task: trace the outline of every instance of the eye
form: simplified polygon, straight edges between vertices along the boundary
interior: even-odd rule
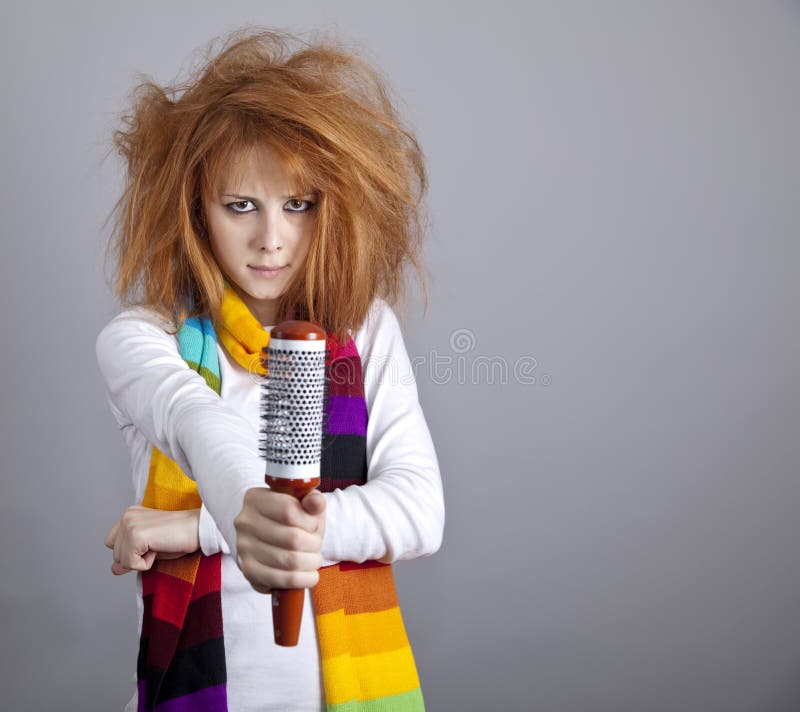
[[[251,212],[256,209],[251,200],[239,200],[234,202],[226,204],[226,208],[233,212],[238,214]],[[254,206],[251,208],[247,208],[248,205]]]
[[[291,198],[283,207],[289,212],[295,212],[300,213],[309,211],[314,207],[315,203],[309,200],[305,200],[296,198]]]

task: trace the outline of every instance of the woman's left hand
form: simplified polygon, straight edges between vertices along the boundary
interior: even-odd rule
[[[105,545],[113,550],[114,560],[110,570],[116,575],[121,575],[133,570],[144,571],[151,568],[156,558],[176,558],[195,551],[199,548],[199,509],[174,511],[167,511],[147,508],[139,505],[134,505],[127,508],[111,528],[105,538]]]

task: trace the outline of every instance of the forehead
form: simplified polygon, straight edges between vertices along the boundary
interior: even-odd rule
[[[214,188],[220,192],[268,192],[285,190],[295,182],[286,165],[284,157],[272,147],[266,144],[237,149],[219,160],[211,177]]]

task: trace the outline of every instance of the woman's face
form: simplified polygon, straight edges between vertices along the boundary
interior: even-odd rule
[[[311,242],[316,212],[316,195],[293,195],[276,154],[270,147],[262,146],[234,158],[224,167],[204,206],[212,253],[225,277],[263,326],[274,325],[277,318],[277,301],[295,276],[303,269]]]

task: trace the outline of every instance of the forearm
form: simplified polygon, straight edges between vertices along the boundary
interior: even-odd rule
[[[378,405],[368,427],[368,444],[369,466],[367,483],[326,494],[328,501],[328,526],[323,544],[323,557],[330,561],[349,560],[358,562],[371,559],[388,562],[430,555],[441,546],[445,516],[442,487],[438,464],[432,441],[420,407],[416,399],[408,401],[405,407],[395,398],[389,418],[387,413],[388,400]]]
[[[205,508],[221,534],[227,547],[219,546],[220,550],[227,548],[229,553],[236,553],[236,534],[233,521],[242,509],[244,495],[250,487],[264,487],[263,473],[264,465],[255,446],[248,440],[242,442],[243,424],[233,419],[221,419],[214,416],[211,411],[201,409],[187,419],[187,426],[180,432],[178,437],[189,467],[187,474],[195,479]],[[203,538],[210,544],[209,537]]]
[[[373,559],[390,563],[397,560],[416,558],[434,553],[441,545],[444,521],[444,510],[440,489],[426,485],[414,486],[405,473],[396,472],[384,476],[363,486],[353,486],[327,494],[328,523],[321,553],[328,564],[344,560],[360,562]]]
[[[326,494],[328,502],[328,523],[323,544],[323,557],[328,561],[375,559],[388,562],[428,555],[436,551],[441,544],[445,517],[441,478],[434,446],[418,397],[414,376],[396,318],[388,307],[379,304],[373,311],[365,328],[356,335],[355,341],[362,359],[365,398],[368,414],[366,445],[368,468],[367,483]]]
[[[121,427],[134,425],[149,442],[175,461],[185,474],[196,481],[200,495],[228,545],[230,551],[236,550],[233,520],[241,509],[244,494],[251,486],[263,486],[263,466],[258,451],[258,437],[255,428],[225,403],[179,355],[175,336],[167,333],[163,324],[149,312],[132,310],[115,317],[99,334],[96,346],[98,363],[103,374],[112,411]]]

